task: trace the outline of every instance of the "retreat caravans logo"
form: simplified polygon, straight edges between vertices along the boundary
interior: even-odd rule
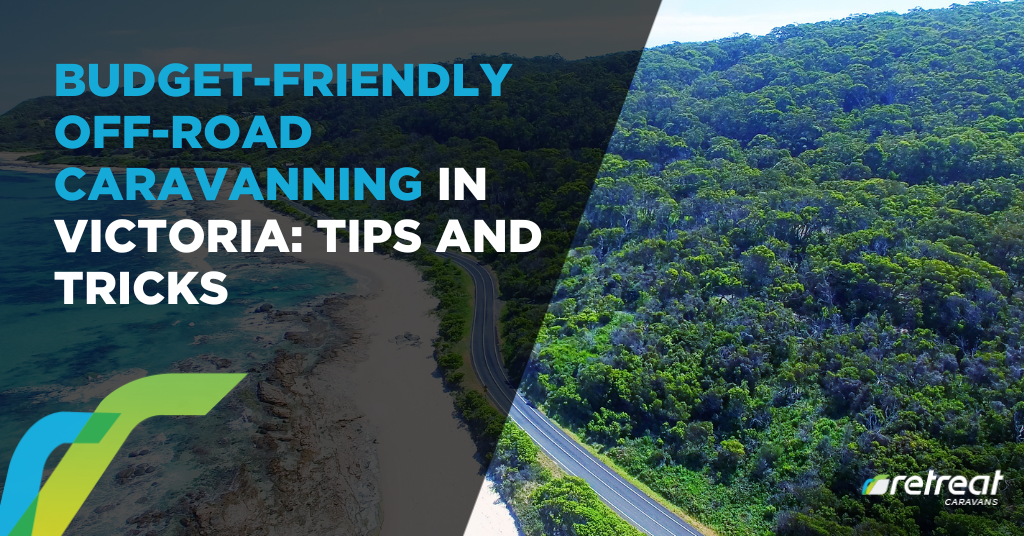
[[[95,412],[60,412],[49,415],[36,422],[21,439],[12,456],[0,504],[0,536],[59,536],[64,532],[133,429],[145,419],[160,415],[204,416],[244,378],[245,374],[193,374],[154,375],[133,381],[117,389],[102,400]],[[45,462],[54,449],[67,442],[72,444],[40,490]]]
[[[903,475],[893,476],[881,474],[866,480],[862,488],[862,495],[894,495],[899,491],[908,495],[939,495],[944,491],[951,495],[944,500],[946,506],[995,506],[999,504],[998,498],[993,496],[997,493],[1000,483],[1004,478],[999,469],[991,475],[979,475],[969,478],[962,475],[939,475],[930,469],[926,478],[916,475],[909,476]]]

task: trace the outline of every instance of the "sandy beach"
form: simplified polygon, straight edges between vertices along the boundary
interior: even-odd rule
[[[383,521],[381,536],[401,536],[409,534],[457,535],[463,531],[483,481],[481,465],[474,457],[476,449],[468,433],[454,414],[452,400],[438,374],[431,343],[438,330],[438,317],[432,313],[438,301],[429,294],[429,286],[412,264],[374,253],[349,253],[347,243],[339,243],[336,253],[326,253],[326,236],[313,227],[302,226],[302,252],[290,254],[302,260],[336,266],[358,281],[357,293],[366,297],[364,318],[355,320],[368,336],[366,356],[351,373],[343,368],[328,371],[371,422],[376,433],[381,480]],[[251,200],[217,201],[215,210],[219,217],[236,221],[243,219],[261,220],[276,219],[284,226],[300,226],[295,221]]]
[[[514,518],[509,508],[503,501],[498,493],[494,488],[494,484],[489,475],[480,490],[464,536],[516,536],[520,534],[516,526]]]

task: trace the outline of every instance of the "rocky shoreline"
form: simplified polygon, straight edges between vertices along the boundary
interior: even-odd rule
[[[305,352],[277,350],[274,361],[250,373],[248,389],[254,384],[261,411],[253,443],[258,451],[253,460],[258,468],[241,467],[233,479],[231,490],[211,500],[198,501],[192,505],[194,528],[186,526],[185,534],[346,534],[373,535],[378,533],[381,525],[379,471],[374,438],[363,414],[325,379],[336,375],[323,369],[335,367],[348,368],[355,360],[366,357],[359,332],[342,324],[360,298],[350,297],[327,298],[317,310],[300,318],[310,330],[289,332],[285,337],[316,356],[311,359]],[[278,318],[288,316],[287,312],[267,313]],[[269,479],[269,489],[260,485],[263,478]]]
[[[307,312],[270,310],[261,313],[267,323],[293,322],[297,329],[286,332],[287,348],[277,348],[271,362],[249,368],[246,380],[208,417],[218,425],[193,428],[188,438],[177,437],[172,450],[164,433],[128,442],[70,528],[68,534],[110,534],[109,528],[123,523],[125,535],[272,535],[309,534],[374,536],[382,527],[380,475],[375,436],[365,417],[333,380],[352,372],[354,365],[366,358],[365,341],[359,327],[348,323],[347,318],[358,318],[365,298],[347,295],[327,297]],[[172,372],[204,372],[231,371],[237,367],[229,360],[205,354],[176,363]],[[177,493],[162,483],[167,462],[176,462],[175,473],[186,463],[193,468],[192,482]],[[116,496],[119,502],[103,502]]]

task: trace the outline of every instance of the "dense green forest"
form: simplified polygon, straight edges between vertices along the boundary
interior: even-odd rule
[[[537,356],[526,376],[532,398],[646,484],[722,534],[847,535],[1024,535],[1024,340],[1024,1],[861,16],[780,28],[763,37],[740,36],[701,44],[674,44],[646,50],[538,339]],[[861,496],[861,485],[876,474],[911,475],[929,471],[970,476],[1001,470],[1007,477],[996,506],[943,506],[944,496]]]
[[[1021,339],[1024,290],[1024,2],[1017,0],[783,27],[764,37],[741,36],[702,44],[673,44],[645,51],[606,156],[601,153],[638,56],[627,53],[579,61],[494,57],[487,62],[514,62],[503,97],[314,99],[294,95],[230,98],[32,99],[0,117],[0,148],[46,150],[37,159],[49,162],[158,166],[230,162],[263,166],[412,166],[426,171],[423,203],[380,202],[312,203],[322,212],[345,218],[420,218],[427,241],[447,218],[531,218],[544,228],[543,248],[529,255],[483,255],[497,270],[506,307],[503,323],[506,359],[520,372],[543,322],[527,378],[529,393],[553,416],[605,451],[618,465],[721,534],[846,535],[1024,535],[1024,350]],[[171,114],[231,115],[244,124],[253,114],[305,116],[314,126],[313,141],[302,150],[176,151],[148,142],[137,149],[57,150],[52,127],[63,115],[107,113],[144,112],[167,124]],[[542,533],[574,534],[592,518],[612,532],[617,529],[578,481],[545,476],[512,431],[496,451],[508,487],[526,487]],[[971,476],[1000,470],[1007,476],[998,506],[944,507],[941,496],[861,496],[861,484],[877,474],[921,474],[928,471]],[[437,203],[431,174],[440,166],[488,167],[487,202]],[[452,283],[451,267],[431,263],[428,273]],[[479,427],[493,436],[493,421],[482,418]]]

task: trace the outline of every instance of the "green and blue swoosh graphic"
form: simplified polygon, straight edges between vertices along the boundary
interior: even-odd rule
[[[885,474],[881,474],[866,480],[862,488],[862,495],[884,495],[888,491],[889,481],[889,475]]]
[[[0,504],[0,536],[58,536],[64,532],[133,429],[145,419],[162,415],[205,415],[244,378],[246,374],[165,374],[142,378],[120,387],[102,401],[95,412],[61,412],[48,415],[34,424],[20,441],[13,455]],[[55,448],[66,443],[72,444],[44,486],[40,489],[44,464]]]

